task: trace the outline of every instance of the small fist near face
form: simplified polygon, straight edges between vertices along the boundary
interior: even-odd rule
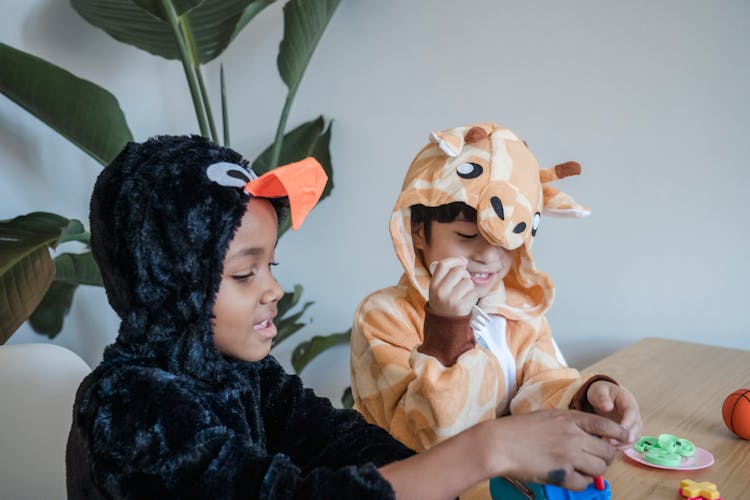
[[[446,316],[465,316],[470,314],[473,305],[477,302],[478,298],[473,281],[467,269],[468,261],[465,257],[450,257],[430,264],[430,270],[432,274],[429,291],[429,301],[431,310],[438,314]]]

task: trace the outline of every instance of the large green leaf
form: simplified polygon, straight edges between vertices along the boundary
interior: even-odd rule
[[[231,39],[234,39],[249,22],[260,12],[266,7],[277,0],[256,0],[246,7],[242,15],[238,21]]]
[[[309,62],[322,35],[340,0],[291,0],[284,6],[284,37],[280,45],[277,60],[277,65],[282,79],[289,88],[276,130],[272,152],[268,163],[275,166],[280,163],[281,150],[284,144],[284,134],[286,130],[286,122],[299,85]]]
[[[114,96],[104,89],[88,81],[81,79],[61,68],[34,56],[0,43],[0,91],[12,100],[86,152],[103,165],[109,164],[132,137],[124,116]]]
[[[48,248],[58,245],[60,236],[71,222],[66,218],[53,214],[42,212],[35,212],[9,220],[0,221],[0,344],[4,343],[35,309],[43,297],[53,280],[55,269]]]
[[[168,59],[180,59],[180,53],[170,26],[164,19],[159,0],[71,0],[74,9],[91,24],[100,28],[119,41]],[[199,2],[192,0],[171,0],[178,13],[187,12],[184,16],[194,38],[200,63],[205,63],[219,56],[243,27],[274,0],[206,0]],[[141,5],[149,9],[144,10]]]
[[[93,258],[91,252],[78,253],[80,254],[66,253],[57,256],[54,260],[56,270],[55,277],[55,281],[86,285],[99,286],[103,286],[103,283],[99,268]]]
[[[84,243],[88,246],[90,242],[90,234],[84,228],[82,223],[76,219],[71,219],[67,227],[63,231],[60,236],[59,243],[64,243],[70,241],[76,241]]]
[[[277,304],[277,316],[274,322],[277,328],[277,333],[272,342],[272,347],[274,347],[282,341],[295,333],[304,326],[304,323],[296,322],[313,302],[305,303],[301,312],[289,315],[290,311],[296,306],[301,298],[303,288],[300,284],[295,284],[292,292],[285,292]]]
[[[29,325],[38,333],[46,335],[50,338],[54,338],[62,329],[65,317],[70,309],[75,291],[80,284],[88,285],[103,286],[101,275],[90,251],[79,254],[64,253],[54,258],[55,270],[55,279],[42,300],[29,318]]]
[[[281,77],[289,89],[290,94],[294,94],[302,78],[314,51],[327,25],[341,0],[291,0],[284,6],[284,37],[280,45],[277,63]]]
[[[133,0],[133,2],[150,13],[154,16],[163,20],[167,20],[167,15],[164,11],[164,4],[170,2],[173,7],[176,15],[182,15],[201,3],[202,0],[168,0],[165,2],[162,0]]]
[[[345,332],[331,334],[323,336],[315,336],[308,340],[299,343],[293,351],[291,358],[292,365],[297,373],[300,373],[313,359],[326,350],[337,345],[349,343],[351,335],[351,328]]]
[[[351,409],[354,404],[354,400],[352,392],[351,387],[347,387],[344,391],[342,395],[341,402],[343,407]]]
[[[273,144],[267,147],[252,163],[252,169],[259,175],[279,166],[301,160],[306,157],[313,156],[319,161],[328,175],[330,187],[332,187],[332,167],[330,158],[329,145],[331,134],[330,123],[327,127],[323,115],[315,119],[304,123],[284,135],[283,148],[279,157],[278,165],[270,165],[273,148]],[[330,192],[328,184],[326,188]]]
[[[312,138],[312,148],[309,155],[317,159],[326,173],[328,178],[326,185],[321,195],[321,199],[329,196],[334,186],[332,165],[330,153],[330,144],[332,129],[332,122],[330,122],[320,135],[316,138]]]
[[[0,287],[2,291],[0,295],[0,344],[4,344],[16,330],[29,316],[34,310],[42,299],[53,280],[54,268],[47,248],[39,248],[26,254],[25,258],[0,276]]]
[[[304,123],[291,131],[284,136],[283,145],[278,164],[283,165],[297,161],[309,156],[316,158],[321,164],[328,177],[328,181],[321,196],[321,200],[329,195],[333,187],[333,174],[330,153],[331,124],[326,125],[325,120],[321,116],[316,119]],[[274,146],[272,144],[258,156],[251,166],[253,170],[260,175],[273,168],[270,164]],[[283,234],[291,226],[288,218],[280,223],[279,235]]]
[[[72,221],[61,216],[46,212],[34,212],[26,215],[19,216],[9,220],[0,220],[0,274],[4,274],[10,269],[27,257],[25,256],[41,248],[56,247],[60,237],[66,230],[71,223],[76,224],[76,220]]]
[[[273,348],[305,326],[305,324],[298,321],[306,311],[313,303],[312,301],[304,303],[301,310],[295,313],[277,320],[275,323],[278,331],[272,342],[272,346]]]
[[[61,281],[54,281],[50,286],[39,305],[34,311],[28,319],[30,325],[35,332],[45,335],[51,339],[55,337],[62,330],[64,319],[71,307],[74,293],[78,286],[77,284]]]
[[[301,297],[303,291],[303,287],[299,284],[295,284],[292,292],[285,292],[281,299],[278,301],[277,306],[278,317],[281,318],[298,303]]]

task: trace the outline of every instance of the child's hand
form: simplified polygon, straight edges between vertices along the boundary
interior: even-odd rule
[[[554,484],[568,489],[583,490],[597,476],[603,474],[616,455],[616,450],[610,441],[623,442],[627,437],[627,431],[611,420],[594,414],[571,410],[552,409],[486,420],[414,456],[388,464],[378,469],[394,489],[398,498],[453,498],[482,479],[499,476],[540,483]]]
[[[642,420],[637,403],[633,395],[625,388],[607,381],[600,380],[593,383],[587,391],[587,399],[594,409],[596,413],[617,422],[628,431],[628,441],[619,444],[621,449],[635,442],[641,436]]]
[[[465,316],[470,314],[472,307],[478,300],[474,284],[467,269],[468,262],[465,257],[450,257],[430,264],[430,271],[432,275],[429,291],[429,303],[431,311],[444,316]]]
[[[580,490],[586,487],[595,476],[603,474],[616,455],[616,448],[610,443],[625,440],[628,432],[615,422],[597,415],[573,410],[552,409],[494,419],[480,424],[488,429],[482,437],[482,443],[476,444],[474,449],[481,450],[485,442],[494,449],[497,460],[507,468],[493,471],[517,479],[552,484],[570,489]]]

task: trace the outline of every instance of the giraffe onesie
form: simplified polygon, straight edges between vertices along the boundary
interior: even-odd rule
[[[366,296],[355,313],[351,339],[351,381],[355,406],[368,421],[382,426],[409,447],[421,451],[481,421],[512,413],[521,413],[547,408],[588,409],[585,391],[594,380],[612,380],[604,376],[585,377],[567,366],[550,333],[550,327],[544,315],[553,300],[553,285],[547,274],[536,269],[529,250],[543,214],[581,217],[591,211],[547,183],[580,172],[580,166],[572,161],[542,171],[523,140],[510,130],[494,123],[477,123],[431,134],[431,141],[413,159],[390,219],[390,234],[404,273],[397,284]],[[487,325],[477,327],[472,320],[473,334],[468,344],[461,346],[448,364],[420,349],[424,344],[425,310],[431,276],[412,240],[410,218],[412,205],[438,206],[459,201],[476,209],[478,232],[490,243],[514,251],[510,272],[477,305],[491,317]]]

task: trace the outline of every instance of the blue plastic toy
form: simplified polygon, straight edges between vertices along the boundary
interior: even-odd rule
[[[522,482],[533,493],[533,500],[611,500],[612,496],[609,483],[603,479],[603,489],[597,489],[595,483],[590,483],[585,490],[579,491],[574,491],[550,485],[541,485],[536,483]],[[504,478],[498,477],[491,479],[489,484],[491,497],[495,500],[530,500],[529,497],[520,491]]]
[[[547,500],[611,500],[611,492],[609,483],[605,479],[604,484],[604,489],[600,490],[597,490],[594,483],[589,484],[586,489],[577,492],[549,485],[545,485],[543,487]]]
[[[500,477],[491,478],[489,483],[490,493],[493,500],[529,500],[529,497],[523,493],[504,478]],[[543,485],[531,482],[522,482],[531,492],[534,500],[544,500],[546,497],[543,490]]]

